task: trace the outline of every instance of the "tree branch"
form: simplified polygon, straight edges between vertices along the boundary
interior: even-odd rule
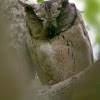
[[[78,91],[83,87],[86,89],[88,88],[83,86],[85,86],[92,85],[90,86],[94,88],[95,87],[97,86],[93,84],[96,82],[100,82],[100,80],[98,80],[100,76],[99,69],[100,71],[100,60],[98,60],[94,65],[87,68],[83,71],[73,77],[68,79],[64,81],[54,85],[50,87],[46,87],[45,90],[43,89],[44,90],[40,89],[39,91],[41,92],[37,92],[40,94],[40,98],[41,96],[45,96],[49,98],[51,99],[49,100],[65,100],[67,97],[68,99],[69,100],[71,99],[72,100],[73,94],[74,94]],[[91,79],[91,83],[90,81]],[[44,92],[42,91],[46,91]],[[86,98],[85,100],[87,100]],[[89,95],[89,92],[88,93]]]

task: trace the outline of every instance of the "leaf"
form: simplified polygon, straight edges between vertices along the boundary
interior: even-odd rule
[[[36,0],[39,2],[45,1],[43,0]]]
[[[38,83],[40,83],[40,81],[37,75],[35,78],[35,82]]]

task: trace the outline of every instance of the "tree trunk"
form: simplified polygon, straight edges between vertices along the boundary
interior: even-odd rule
[[[38,85],[35,83],[32,84],[32,78],[34,78],[35,74],[35,72],[33,68],[33,65],[31,61],[30,56],[27,49],[25,38],[25,26],[24,13],[23,8],[19,5],[18,0],[1,0],[0,3],[1,12],[0,12],[3,17],[0,16],[0,18],[3,22],[5,27],[3,27],[7,29],[6,31],[2,27],[0,31],[0,47],[1,45],[0,54],[0,95],[0,100],[47,100],[94,100],[94,99],[99,100],[98,98],[100,98],[99,94],[100,90],[100,86],[99,82],[100,82],[99,78],[100,76],[99,72],[100,68],[100,60],[91,67],[92,66],[87,66],[88,68],[74,76],[64,81],[58,83],[52,86],[48,86]],[[2,26],[1,24],[0,28]],[[2,29],[4,30],[2,31],[1,31]],[[33,72],[32,73],[32,74],[29,73]],[[4,20],[1,19],[3,18]]]
[[[0,0],[0,100],[22,100],[22,95],[26,95],[27,89],[27,88],[32,81],[32,79],[34,75],[33,65],[30,58],[26,45],[25,36],[25,29],[24,12],[23,14],[24,10],[23,9],[18,2],[18,0]],[[33,71],[32,73],[30,72]]]

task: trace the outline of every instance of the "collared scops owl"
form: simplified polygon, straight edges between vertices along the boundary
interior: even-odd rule
[[[27,44],[33,63],[38,76],[42,84],[47,85],[52,85],[62,81],[71,77],[82,71],[87,67],[92,65],[93,63],[93,58],[92,49],[87,30],[86,29],[83,20],[82,20],[80,11],[78,10],[74,4],[70,3],[66,0],[52,0],[50,1],[46,1],[36,4],[28,2],[24,2],[20,1],[23,6],[25,7],[26,17],[26,23],[27,33],[26,31]]]

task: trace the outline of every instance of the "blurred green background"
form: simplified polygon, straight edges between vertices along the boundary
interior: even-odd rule
[[[84,20],[89,24],[87,25],[91,28],[88,29],[90,35],[94,34],[93,35],[91,38],[90,36],[91,40],[93,49],[95,60],[99,59],[100,57],[100,0],[79,0],[83,2],[85,6],[84,7],[85,13],[84,11],[83,17],[84,15]]]
[[[89,35],[92,45],[93,49],[94,59],[95,61],[99,59],[100,59],[100,0],[69,0],[69,2],[75,3],[77,7],[80,11],[82,11],[83,20],[84,20],[86,27],[88,31]]]
[[[75,3],[78,9],[82,12],[82,16],[87,28],[89,35],[92,45],[93,49],[94,59],[95,61],[99,59],[100,57],[100,0],[69,0],[70,3]],[[35,3],[40,2],[45,0],[29,0],[27,1],[31,1]]]

